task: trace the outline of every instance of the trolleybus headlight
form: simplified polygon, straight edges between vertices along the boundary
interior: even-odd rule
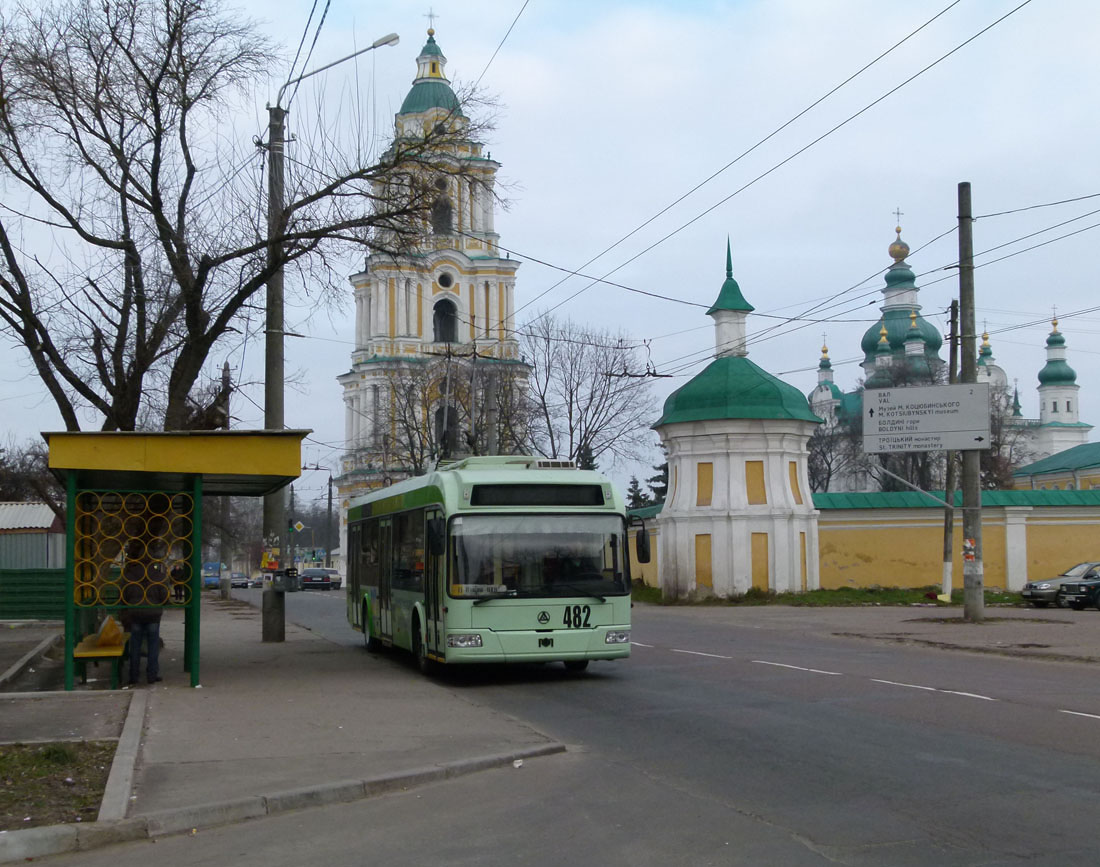
[[[480,634],[454,634],[447,637],[447,646],[454,648],[469,648],[482,647],[482,638]]]
[[[630,630],[620,630],[616,631],[609,631],[605,637],[605,643],[610,644],[621,644],[630,642]]]

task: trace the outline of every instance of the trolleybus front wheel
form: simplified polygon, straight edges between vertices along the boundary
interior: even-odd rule
[[[567,660],[563,662],[567,671],[574,672],[584,672],[588,666],[589,662],[588,660]]]

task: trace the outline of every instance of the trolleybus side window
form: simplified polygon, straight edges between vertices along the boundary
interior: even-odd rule
[[[418,509],[394,516],[394,562],[393,589],[423,592],[425,547],[424,526],[424,509]]]

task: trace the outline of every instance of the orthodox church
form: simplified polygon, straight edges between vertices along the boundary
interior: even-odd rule
[[[1018,388],[1014,386],[1010,395],[1007,372],[995,362],[988,332],[984,333],[977,363],[977,381],[990,383],[991,398],[1004,429],[1000,439],[1012,449],[1015,464],[1027,464],[1086,442],[1092,426],[1080,421],[1076,374],[1066,361],[1066,342],[1054,318],[1046,344],[1047,362],[1038,375],[1039,419],[1028,419],[1022,414]],[[894,263],[886,270],[880,319],[866,331],[862,339],[864,383],[867,388],[898,387],[933,384],[944,380],[945,363],[938,355],[944,341],[937,328],[920,315],[919,292],[914,273],[906,260],[910,248],[901,238],[901,227],[896,227],[896,238],[887,249]],[[807,396],[813,412],[825,421],[826,431],[861,423],[862,392],[858,390],[844,392],[835,382],[826,344],[819,362],[817,387]],[[830,479],[829,490],[840,492],[873,490],[873,480],[857,461],[847,461]]]
[[[404,252],[371,252],[362,271],[350,277],[355,299],[355,342],[350,369],[338,377],[345,406],[345,444],[337,486],[342,501],[425,470],[436,461],[478,451],[480,436],[482,453],[495,449],[484,415],[503,378],[522,386],[527,373],[514,332],[514,291],[519,262],[501,254],[494,225],[496,174],[500,166],[471,135],[470,123],[445,73],[447,60],[429,28],[412,85],[395,117],[393,151],[404,143],[442,135],[433,152],[433,169],[418,164],[375,184],[379,199],[402,193],[395,185],[419,183],[436,198],[415,244]]]

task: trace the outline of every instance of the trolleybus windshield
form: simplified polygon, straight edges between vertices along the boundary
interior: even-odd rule
[[[450,525],[453,538],[450,592],[452,596],[485,600],[510,597],[587,596],[601,597],[628,594],[630,589],[628,566],[623,555],[626,539],[623,519],[619,516],[584,514],[525,514],[521,515],[467,515],[454,518]]]

